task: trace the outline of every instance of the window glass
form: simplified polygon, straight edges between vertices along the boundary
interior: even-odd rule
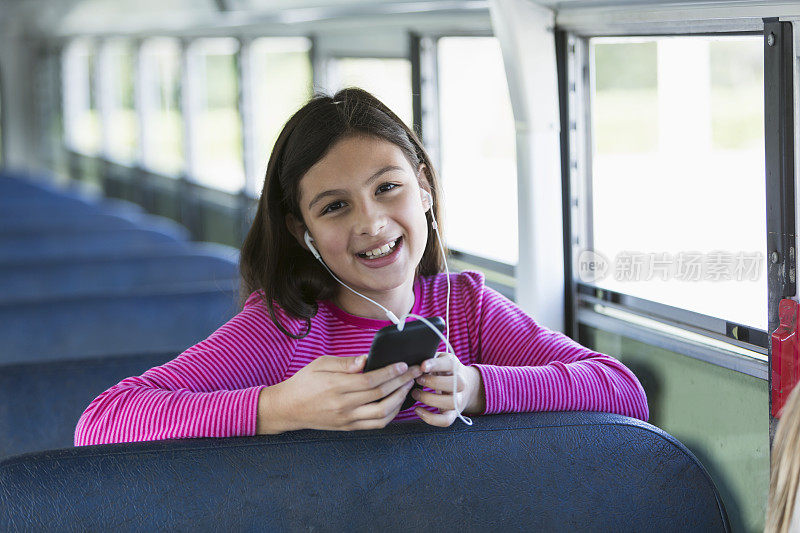
[[[222,38],[218,39],[204,39],[193,42],[190,49],[191,72],[190,77],[193,113],[192,126],[193,144],[192,149],[194,160],[192,167],[194,179],[202,184],[229,192],[239,192],[244,184],[244,174],[242,144],[242,128],[238,105],[238,79],[236,62],[237,40]]]
[[[100,126],[100,120],[94,86],[96,59],[95,47],[91,42],[84,40],[74,40],[69,43],[64,52],[63,74],[66,142],[71,149],[85,154],[94,155],[98,153],[101,145]]]
[[[333,61],[330,71],[332,85],[336,89],[353,86],[362,88],[373,94],[391,109],[402,120],[410,127],[413,123],[413,111],[411,81],[411,63],[406,59],[370,58],[340,58]]]
[[[262,38],[253,41],[251,49],[251,65],[253,77],[253,94],[254,150],[255,154],[253,188],[250,192],[256,196],[260,194],[267,165],[273,146],[286,121],[311,97],[313,74],[309,55],[310,41],[304,38]]]
[[[104,130],[107,154],[111,158],[124,163],[132,163],[136,156],[138,129],[137,117],[135,107],[133,78],[134,74],[134,55],[131,43],[124,41],[115,41],[105,44],[103,52],[104,60],[102,65],[105,82],[102,87],[108,92],[104,97],[107,103],[108,125]]]
[[[592,155],[591,165],[594,253],[599,254],[607,269],[594,282],[601,287],[763,329],[767,327],[767,280],[764,253],[766,246],[763,63],[763,45],[761,36],[592,39],[590,44]],[[578,273],[585,257],[578,256]]]
[[[441,160],[441,173],[446,205],[448,245],[453,249],[515,265],[518,259],[517,183],[515,133],[514,122],[499,42],[493,37],[445,37],[438,41],[438,66]]]
[[[167,175],[176,175],[184,171],[183,127],[180,100],[181,56],[179,43],[176,39],[161,38],[153,38],[143,42],[140,53],[140,70],[142,93],[142,111],[145,131],[143,137],[143,163],[149,169]]]

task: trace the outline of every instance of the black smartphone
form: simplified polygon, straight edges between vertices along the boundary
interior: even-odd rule
[[[365,365],[364,372],[381,368],[394,363],[403,362],[407,363],[408,367],[419,365],[426,360],[433,357],[441,340],[423,321],[416,320],[405,323],[403,330],[399,332],[395,324],[384,327],[377,332],[373,340]],[[416,402],[410,395],[414,388],[421,389],[423,388],[415,383],[409,392],[400,410],[406,410]],[[439,316],[427,318],[440,332],[444,333],[445,321]]]

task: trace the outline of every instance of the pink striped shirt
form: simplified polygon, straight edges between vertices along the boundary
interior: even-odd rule
[[[242,311],[208,337],[166,364],[151,369],[140,376],[127,378],[98,396],[84,412],[76,427],[75,444],[80,445],[175,438],[255,435],[258,397],[261,388],[284,381],[320,355],[351,356],[368,353],[375,332],[391,322],[352,316],[327,301],[320,302],[318,313],[311,320],[311,333],[300,341],[285,336],[273,323],[257,292],[250,295]],[[648,420],[646,395],[636,377],[616,359],[585,348],[564,335],[539,325],[515,304],[485,285],[482,273],[468,271],[451,275],[450,341],[461,363],[478,368],[485,388],[486,414],[509,412],[578,410],[613,412]],[[415,301],[412,312],[422,316],[445,316],[446,274],[418,278],[414,286]],[[305,322],[291,317],[279,308],[275,310],[283,325],[295,334],[305,331]],[[418,419],[413,409],[417,405],[435,412],[435,409],[418,403],[398,414],[394,421]],[[438,351],[446,351],[442,342]]]

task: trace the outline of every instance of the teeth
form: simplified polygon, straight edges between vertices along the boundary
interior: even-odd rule
[[[396,240],[386,244],[381,247],[365,252],[365,255],[369,258],[376,258],[385,255],[392,249],[393,249],[396,243]]]

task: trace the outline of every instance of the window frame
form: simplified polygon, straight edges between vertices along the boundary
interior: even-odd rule
[[[715,32],[703,24],[686,23],[686,31],[676,32],[675,28],[661,28],[656,24],[634,28],[630,31],[573,31],[557,28],[556,45],[559,68],[559,92],[562,103],[562,168],[565,244],[564,253],[565,275],[565,315],[568,332],[573,338],[579,335],[581,325],[595,327],[680,353],[765,380],[769,380],[769,331],[774,331],[777,324],[772,315],[777,313],[777,275],[766,249],[769,314],[770,318],[768,331],[594,286],[578,279],[573,267],[574,257],[581,249],[593,249],[591,152],[592,142],[589,42],[593,37],[638,37],[759,35],[766,36],[766,23],[761,31],[754,30],[752,20],[734,21]],[[785,110],[786,103],[767,94],[769,81],[774,74],[765,58],[764,71],[765,97],[765,142],[768,169],[770,164],[770,150],[776,148],[768,136],[771,128],[768,108]],[[789,218],[794,222],[794,192],[783,204],[791,203],[778,216],[768,220],[768,235],[776,224],[785,229]],[[790,173],[782,176],[782,184],[770,190],[767,175],[766,215],[770,205],[781,200],[774,195],[788,183],[794,187],[794,165]],[[636,316],[653,322],[648,326],[635,325]],[[772,250],[768,237],[767,249]]]
[[[441,168],[441,153],[440,116],[438,103],[440,99],[440,88],[438,72],[438,49],[440,39],[452,37],[497,38],[493,31],[481,31],[415,33],[411,35],[411,50],[420,56],[416,59],[412,59],[412,66],[415,60],[418,65],[419,79],[412,84],[413,96],[419,99],[419,119],[418,132],[436,167]],[[459,270],[466,269],[479,270],[485,274],[487,285],[496,290],[512,301],[516,301],[516,265],[465,252],[449,246],[448,264]]]
[[[258,199],[258,193],[254,194],[255,184],[264,177],[255,172],[260,167],[259,160],[259,155],[256,149],[256,140],[257,136],[254,115],[252,111],[255,107],[255,89],[254,82],[252,48],[255,42],[261,39],[305,39],[308,44],[307,58],[311,67],[311,85],[312,93],[316,83],[315,58],[315,39],[308,35],[260,35],[256,36],[237,37],[239,48],[235,55],[237,68],[239,93],[238,98],[239,113],[241,118],[242,130],[242,148],[244,160],[245,181],[243,189],[240,193],[244,201]]]
[[[64,144],[67,149],[88,157],[101,157],[103,149],[102,123],[99,124],[100,130],[100,145],[93,151],[89,151],[79,146],[75,139],[74,126],[79,107],[77,103],[78,95],[78,89],[73,82],[75,77],[65,74],[74,70],[75,53],[74,46],[84,47],[88,55],[94,54],[94,71],[87,65],[86,70],[87,78],[85,84],[79,88],[87,90],[85,96],[91,110],[92,94],[94,90],[96,112],[100,121],[99,97],[98,70],[98,58],[99,42],[96,37],[86,36],[80,36],[68,40],[65,45],[61,48],[60,57],[61,108],[63,113],[63,122]]]
[[[243,112],[242,83],[249,80],[243,80],[242,63],[242,54],[243,38],[233,35],[222,35],[218,36],[203,36],[181,39],[179,89],[183,126],[184,166],[183,179],[197,186],[234,195],[243,194],[248,185],[248,156],[244,137],[247,133]],[[232,49],[230,53],[234,66],[234,77],[236,85],[235,108],[240,120],[239,134],[242,142],[241,156],[242,170],[242,185],[235,191],[223,189],[200,180],[197,169],[201,166],[198,155],[199,131],[195,124],[204,109],[199,95],[206,91],[202,84],[207,80],[201,79],[200,73],[206,70],[200,66],[205,56],[218,55],[227,55],[209,53],[201,48],[204,42],[215,41],[228,41]]]

